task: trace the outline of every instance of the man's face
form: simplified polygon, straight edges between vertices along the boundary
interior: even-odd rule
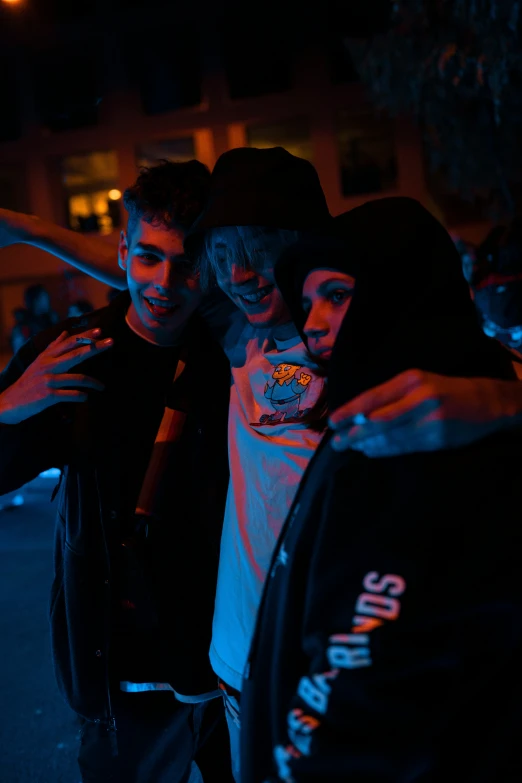
[[[278,289],[275,284],[274,269],[275,263],[283,247],[277,233],[272,234],[261,229],[245,230],[241,227],[227,227],[217,230],[212,238],[212,245],[219,262],[216,266],[216,277],[219,286],[246,316],[249,322],[255,327],[267,328],[290,323],[290,314]],[[236,257],[241,257],[241,262]]]
[[[201,293],[197,277],[193,272],[183,250],[184,232],[159,225],[152,225],[141,219],[133,228],[129,236],[122,231],[119,246],[119,265],[127,274],[127,281],[132,302],[128,317],[133,328],[142,336],[159,345],[170,345],[175,341],[189,318],[201,301]]]

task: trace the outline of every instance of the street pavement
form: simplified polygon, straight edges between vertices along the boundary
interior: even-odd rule
[[[51,660],[48,621],[48,604],[52,575],[53,529],[56,504],[49,501],[57,478],[40,478],[23,488],[24,504],[0,511],[0,783],[79,783],[80,777],[76,762],[79,722],[63,701],[55,683]]]

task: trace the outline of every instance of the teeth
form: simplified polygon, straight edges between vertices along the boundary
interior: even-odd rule
[[[243,295],[242,294],[242,298],[248,302],[252,303],[256,303],[260,301],[266,294],[270,288],[266,287],[261,289],[251,294]]]
[[[152,306],[157,306],[165,308],[173,308],[175,305],[171,303],[146,297],[150,304],[154,305]]]

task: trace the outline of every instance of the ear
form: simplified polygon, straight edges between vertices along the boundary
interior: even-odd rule
[[[124,230],[121,230],[118,246],[118,262],[121,269],[125,271],[127,270],[127,265],[129,245],[128,238]]]

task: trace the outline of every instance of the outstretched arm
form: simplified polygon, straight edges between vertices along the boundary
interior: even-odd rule
[[[86,236],[43,220],[35,216],[4,209],[0,209],[0,248],[19,243],[29,244],[56,256],[77,269],[106,284],[122,290],[126,288],[126,279],[123,271],[117,266],[114,249],[99,237]]]

